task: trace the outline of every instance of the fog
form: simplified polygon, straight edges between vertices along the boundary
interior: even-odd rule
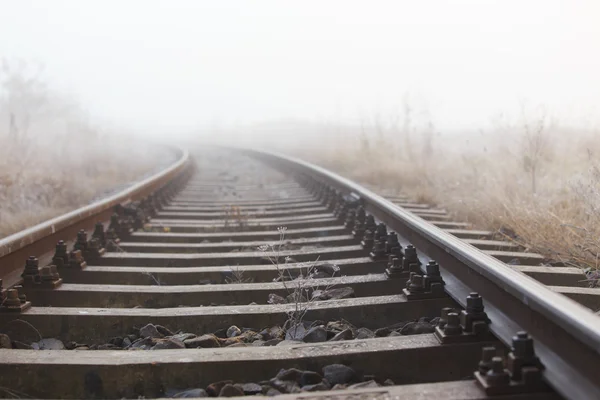
[[[54,87],[78,100],[91,116],[102,122],[156,134],[190,131],[201,128],[238,126],[273,120],[298,120],[355,123],[378,116],[397,115],[405,103],[412,103],[441,130],[480,129],[501,113],[512,115],[525,105],[536,108],[541,105],[570,125],[586,127],[596,123],[597,105],[600,96],[599,1],[481,1],[249,1],[43,1],[3,0],[0,4],[0,57],[44,64],[44,78]]]

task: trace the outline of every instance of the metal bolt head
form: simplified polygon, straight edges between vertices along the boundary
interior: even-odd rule
[[[459,314],[455,312],[448,312],[446,319],[446,323],[444,327],[443,326],[443,331],[445,335],[459,335],[462,333],[462,329],[460,325],[460,321]]]
[[[39,265],[39,260],[34,256],[29,256],[27,260],[26,261],[26,266],[31,268],[32,267],[37,268]]]
[[[87,242],[87,234],[84,230],[80,230],[77,235],[77,242],[84,243],[82,242]]]
[[[471,292],[467,298],[466,300],[467,306],[466,304],[466,309],[467,313],[480,313],[484,311],[483,300],[481,296],[476,292]]]
[[[521,331],[516,334],[512,339],[512,351],[514,356],[516,357],[528,359],[535,357],[534,344],[533,340],[526,331]]]
[[[483,374],[486,374],[492,367],[492,360],[496,355],[496,348],[494,347],[484,347],[482,350],[482,358],[479,363],[478,368],[479,372]]]
[[[426,266],[426,274],[432,276],[440,276],[439,266],[437,262],[433,260],[431,260]]]
[[[412,292],[420,292],[424,290],[423,285],[423,276],[416,273],[410,273],[410,278],[407,283],[407,289]]]
[[[487,383],[491,386],[507,386],[510,382],[510,377],[507,371],[505,370],[503,360],[501,357],[493,357],[491,363],[491,369],[487,372],[486,377]]]
[[[411,244],[407,245],[404,252],[405,256],[405,259],[410,262],[416,262],[418,261],[416,248],[412,245]]]

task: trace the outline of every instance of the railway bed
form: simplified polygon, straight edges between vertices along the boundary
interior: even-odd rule
[[[545,265],[543,257],[453,219],[443,210],[416,203],[400,194],[380,192],[383,196],[321,168],[293,158],[258,150],[221,148],[194,152],[180,151],[179,160],[169,168],[113,196],[0,241],[2,300],[0,311],[0,397],[8,398],[124,398],[274,396],[283,399],[375,398],[440,399],[600,399],[600,383],[597,378],[600,355],[600,322],[592,310],[600,308],[598,289],[586,287],[584,274],[575,268]]]

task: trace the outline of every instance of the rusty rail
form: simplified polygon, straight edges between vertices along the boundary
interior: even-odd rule
[[[189,154],[186,150],[174,149],[179,156],[177,161],[165,169],[111,196],[21,231],[0,240],[0,275],[3,279],[3,286],[8,287],[19,283],[25,260],[29,255],[35,254],[42,258],[44,254],[52,252],[57,241],[61,239],[75,237],[77,232],[82,229],[90,230],[96,222],[108,220],[116,205],[123,204],[145,197],[163,186],[189,166],[190,162]]]

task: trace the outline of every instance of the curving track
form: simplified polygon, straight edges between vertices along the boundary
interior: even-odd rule
[[[122,398],[219,395],[277,395],[283,398],[554,399],[599,399],[600,322],[590,309],[598,308],[598,290],[583,287],[581,272],[570,268],[541,266],[542,258],[449,219],[445,213],[396,195],[382,197],[330,172],[301,161],[262,151],[210,149],[191,157],[185,152],[176,164],[123,193],[0,241],[0,271],[4,284],[0,314],[0,339],[0,394],[6,397],[67,398]]]

